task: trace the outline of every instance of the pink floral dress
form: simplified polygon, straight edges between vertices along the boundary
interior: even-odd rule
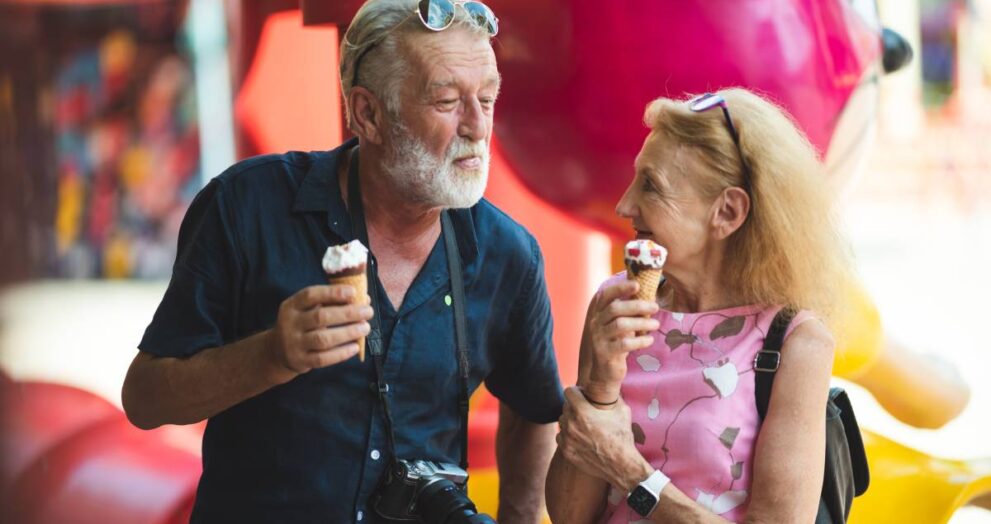
[[[621,388],[623,398],[632,410],[633,431],[637,448],[652,465],[666,474],[681,491],[703,506],[731,521],[741,521],[746,513],[751,485],[754,449],[760,424],[755,402],[754,358],[779,307],[764,308],[752,305],[697,313],[684,313],[662,310],[654,317],[661,322],[653,346],[628,354],[628,371]],[[640,522],[641,518],[626,505],[624,492],[611,487],[602,523]],[[813,316],[804,310],[792,322],[786,335],[798,325]],[[624,272],[604,282],[604,288],[626,277]]]

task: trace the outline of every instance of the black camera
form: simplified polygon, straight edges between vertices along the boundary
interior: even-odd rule
[[[397,464],[386,471],[372,499],[372,506],[379,515],[388,520],[429,524],[475,524],[496,523],[493,518],[485,514],[479,514],[465,492],[468,476],[467,472],[456,465],[423,460],[399,460]]]

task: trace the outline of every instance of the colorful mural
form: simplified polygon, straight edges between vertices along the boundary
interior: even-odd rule
[[[51,276],[78,278],[166,278],[170,273],[179,223],[190,201],[201,186],[199,176],[199,148],[193,78],[174,22],[164,30],[159,22],[175,20],[176,16],[156,15],[158,32],[143,31],[149,17],[143,5],[113,7],[116,13],[99,33],[90,29],[51,47],[53,67],[41,98],[51,104],[48,111],[57,183],[57,201],[53,226],[55,249]],[[57,24],[72,27],[72,17]]]

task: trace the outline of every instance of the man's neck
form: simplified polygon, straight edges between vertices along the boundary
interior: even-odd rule
[[[359,168],[363,211],[372,251],[380,253],[386,250],[397,255],[418,258],[429,252],[440,233],[440,208],[432,208],[412,203],[394,187],[388,183],[387,177],[381,174],[381,165],[375,162],[360,150],[355,152],[360,157]],[[349,161],[340,178],[343,196],[348,194],[348,182],[347,169],[355,159],[354,155],[349,155]]]

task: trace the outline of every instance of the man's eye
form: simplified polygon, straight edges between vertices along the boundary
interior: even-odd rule
[[[656,192],[656,187],[649,179],[645,178],[643,182],[642,187],[645,192]]]
[[[459,101],[456,99],[446,99],[438,101],[439,104],[444,105],[452,105],[457,103]]]

